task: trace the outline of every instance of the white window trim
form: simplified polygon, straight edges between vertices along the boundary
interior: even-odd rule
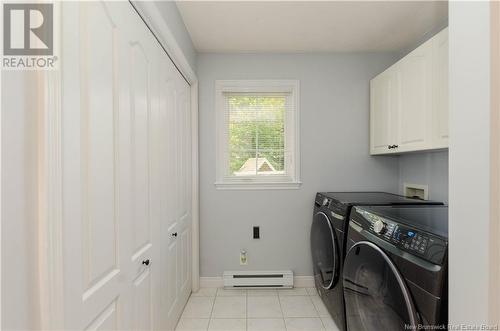
[[[300,113],[299,90],[299,80],[217,80],[215,84],[216,86],[215,106],[216,118],[216,180],[215,185],[217,189],[255,190],[256,189],[297,189],[301,187],[300,174]],[[294,117],[292,142],[293,144],[293,155],[294,161],[292,173],[286,176],[254,177],[232,177],[226,176],[228,164],[225,155],[227,148],[227,143],[228,127],[224,113],[224,92],[254,92],[271,93],[276,92],[291,93],[291,100],[294,104]]]

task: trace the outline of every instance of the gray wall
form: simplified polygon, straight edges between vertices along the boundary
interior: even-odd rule
[[[332,190],[382,190],[398,192],[399,157],[369,157],[369,80],[396,61],[397,54],[247,54],[199,54],[197,69],[199,82],[200,128],[200,212],[201,276],[220,276],[224,270],[264,270],[291,269],[298,275],[311,275],[309,233],[314,195],[317,191]],[[299,79],[301,86],[301,177],[304,185],[298,190],[241,191],[219,190],[215,189],[215,135],[214,82],[218,79]],[[249,266],[239,267],[239,251],[243,248],[248,250]],[[252,225],[261,225],[261,240],[251,240],[251,229]]]
[[[440,201],[448,202],[448,151],[441,151],[437,152],[433,152],[409,154],[401,155],[399,161],[399,193],[403,194],[403,187],[404,183],[428,185],[429,199]]]
[[[185,26],[179,11],[174,1],[156,1],[155,3],[159,11],[183,52],[192,69],[196,72],[196,60],[197,54],[192,42],[191,38]]]

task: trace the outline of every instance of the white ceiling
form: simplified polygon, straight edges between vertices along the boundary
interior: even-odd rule
[[[444,1],[385,1],[381,2],[309,1],[178,1],[177,5],[197,51],[202,52],[359,52],[382,51],[401,51],[420,42],[429,34],[446,25],[447,21],[448,4]]]

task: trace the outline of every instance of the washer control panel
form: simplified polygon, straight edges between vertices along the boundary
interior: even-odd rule
[[[410,228],[399,225],[396,225],[394,232],[392,236],[392,241],[405,249],[417,252],[421,254],[425,254],[428,244],[430,241],[430,237],[423,233],[419,233]]]
[[[420,257],[435,263],[441,263],[445,255],[447,242],[439,237],[392,220],[377,215],[358,208],[356,208],[356,213],[362,216],[363,220],[368,221],[364,224],[359,224],[359,218],[351,220],[359,225],[365,230],[390,243],[401,249],[409,252]]]

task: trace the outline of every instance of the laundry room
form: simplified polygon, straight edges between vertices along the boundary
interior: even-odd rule
[[[153,330],[188,331],[209,330],[247,331],[496,330],[500,326],[500,180],[500,4],[494,1],[140,1],[46,1],[42,3],[4,2],[1,102],[1,330]],[[20,62],[36,63],[31,69],[12,65]]]

